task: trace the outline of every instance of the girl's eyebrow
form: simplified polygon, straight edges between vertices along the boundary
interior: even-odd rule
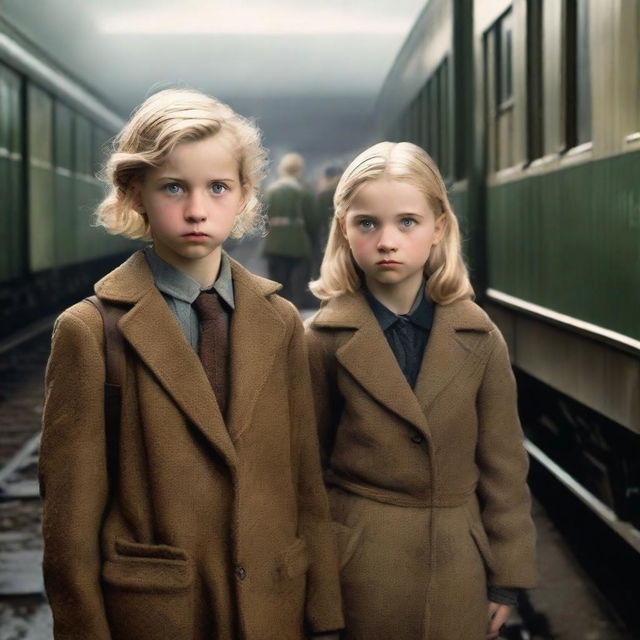
[[[419,217],[424,217],[424,214],[419,212],[412,211],[410,212],[400,212],[392,215],[397,218],[400,217],[412,216]],[[375,214],[363,212],[353,213],[353,218],[360,218],[364,217],[369,218],[376,218],[379,216]]]

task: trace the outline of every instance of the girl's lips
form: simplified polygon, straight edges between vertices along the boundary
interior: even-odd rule
[[[390,260],[383,260],[376,263],[376,264],[380,266],[390,266],[399,265],[400,263],[396,261]]]

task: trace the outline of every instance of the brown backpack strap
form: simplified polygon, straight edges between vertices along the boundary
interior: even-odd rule
[[[100,313],[103,321],[105,366],[104,405],[106,440],[107,446],[107,462],[110,478],[114,481],[117,477],[117,456],[120,430],[122,399],[122,388],[124,383],[125,365],[125,347],[122,335],[117,326],[118,321],[127,310],[126,308],[106,303],[95,296],[91,296],[84,299],[96,307]]]

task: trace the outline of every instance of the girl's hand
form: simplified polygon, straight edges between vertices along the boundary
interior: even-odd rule
[[[511,606],[505,604],[501,604],[493,602],[489,602],[488,615],[488,625],[486,639],[489,640],[498,637],[500,629],[506,622],[509,617],[511,610]]]

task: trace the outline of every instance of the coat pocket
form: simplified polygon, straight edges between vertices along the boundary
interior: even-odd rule
[[[492,572],[495,566],[494,559],[486,533],[483,527],[478,523],[470,523],[470,532],[473,539],[483,561],[489,573]]]
[[[355,554],[361,534],[361,530],[353,529],[339,522],[333,521],[332,526],[336,539],[338,553],[339,565],[340,571],[348,564]]]
[[[193,581],[194,575],[193,564],[184,550],[166,545],[153,545],[136,543],[116,538],[113,554],[104,562],[102,573],[105,603],[113,640],[135,638],[139,640],[155,639],[165,637],[180,640],[191,640],[193,633]]]
[[[294,632],[299,633],[298,637],[303,637],[304,617],[306,595],[307,573],[309,565],[309,560],[306,541],[298,537],[292,544],[275,557],[275,588],[272,593],[274,599],[273,604],[278,613],[270,623],[271,627],[269,638],[292,637]]]
[[[276,563],[278,573],[281,579],[291,580],[306,573],[309,565],[309,561],[306,543],[304,539],[298,538],[294,543],[278,556]]]

